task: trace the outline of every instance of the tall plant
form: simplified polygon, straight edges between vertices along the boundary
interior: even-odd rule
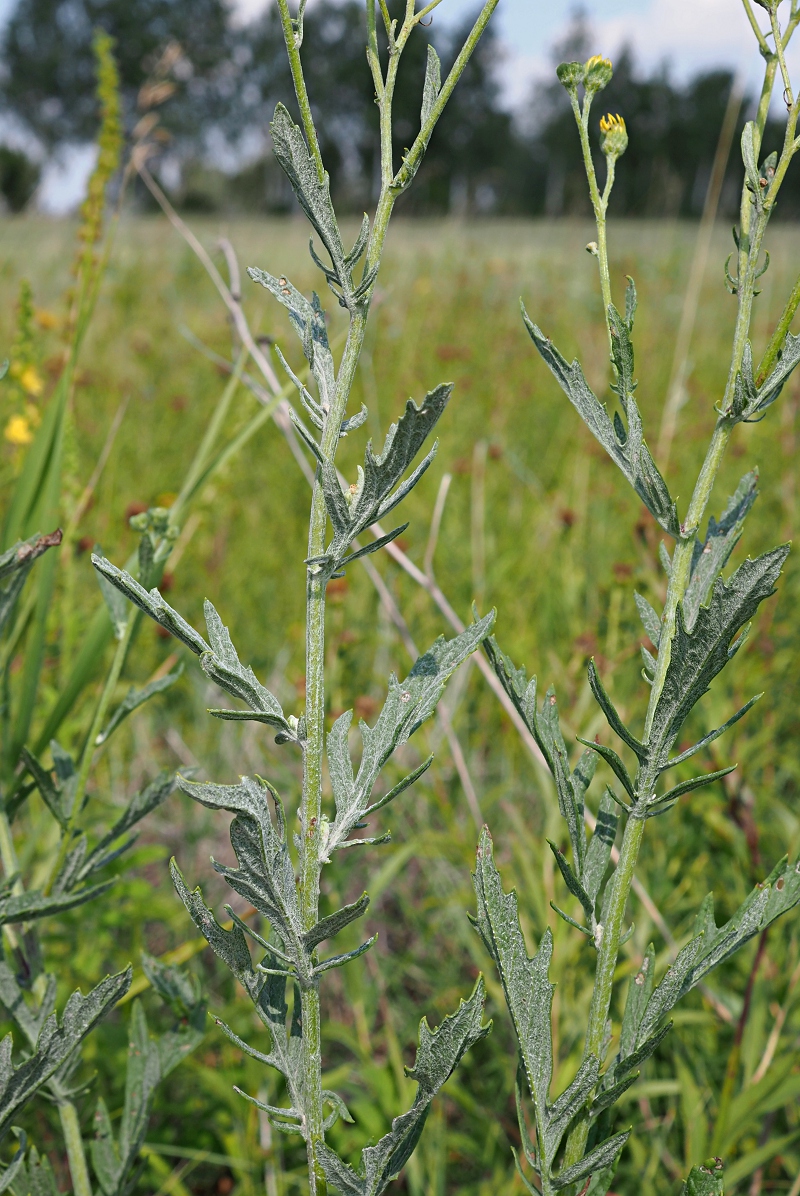
[[[278,0],[301,125],[279,104],[271,128],[276,155],[327,258],[323,260],[311,244],[312,257],[349,320],[341,361],[334,363],[320,298],[304,296],[284,277],[251,267],[249,274],[286,308],[313,377],[313,394],[280,356],[306,414],[290,416],[315,465],[306,561],[306,703],[302,715],[286,715],[277,700],[240,661],[227,630],[212,604],[206,603],[207,641],[159,595],[99,556],[93,560],[102,577],[191,649],[208,676],[241,705],[211,711],[217,718],[260,721],[277,731],[276,742],[294,745],[302,755],[303,779],[293,860],[281,797],[266,780],[245,778],[230,786],[180,781],[185,791],[206,806],[235,813],[230,835],[239,867],[214,866],[266,920],[271,930],[265,938],[232,913],[233,929],[220,927],[198,890],[190,892],[174,862],[173,881],[196,925],[243,986],[271,1037],[271,1052],[265,1056],[223,1027],[244,1051],[283,1073],[289,1105],[269,1106],[249,1095],[279,1132],[299,1135],[306,1143],[310,1191],[316,1195],[327,1189],[376,1196],[399,1174],[417,1144],[432,1101],[466,1050],[489,1031],[482,1023],[484,987],[480,978],[471,996],[432,1033],[423,1019],[415,1065],[408,1074],[419,1083],[415,1101],[379,1142],[363,1151],[360,1171],[343,1162],[324,1139],[337,1118],[351,1119],[342,1098],[322,1087],[321,977],[366,952],[375,938],[348,952],[321,958],[318,948],[367,912],[368,896],[323,917],[320,912],[321,873],[336,851],[386,841],[387,835],[363,838],[353,834],[427,770],[430,759],[379,795],[374,792],[383,768],[435,708],[449,677],[490,632],[493,615],[480,620],[450,641],[438,639],[401,682],[391,676],[386,702],[374,726],[360,725],[361,759],[355,770],[348,745],[352,712],[344,713],[325,734],[325,605],[327,585],[353,562],[395,540],[406,524],[362,547],[356,538],[393,510],[418,482],[434,458],[435,444],[414,468],[414,462],[447,405],[453,387],[440,384],[418,405],[411,399],[377,454],[369,443],[356,481],[350,485],[340,477],[335,462],[339,439],[363,425],[367,413],[346,414],[363,345],[390,218],[398,197],[411,185],[438,121],[498,1],[487,0],[444,82],[437,53],[429,46],[422,91],[419,133],[397,164],[393,149],[393,100],[402,53],[415,30],[441,2],[434,0],[420,8],[406,0],[395,20],[384,2],[366,1],[366,52],[377,101],[380,135],[380,192],[372,221],[366,215],[353,247],[346,249],[332,203],[302,66],[304,0],[293,17],[287,0]],[[335,800],[331,815],[323,810],[323,770],[325,757]]]
[[[779,20],[780,0],[758,0],[769,17],[769,31],[761,32],[748,0],[743,0],[767,65],[756,117],[745,125],[741,145],[744,173],[734,277],[726,265],[726,281],[738,304],[730,364],[709,446],[686,511],[682,516],[645,442],[636,392],[632,338],[636,308],[636,287],[628,278],[623,312],[614,305],[607,251],[606,218],[617,162],[629,142],[623,118],[610,113],[600,120],[600,146],[606,168],[603,190],[598,184],[589,133],[592,103],[613,77],[611,63],[600,56],[559,66],[558,76],[569,95],[577,125],[597,228],[597,240],[586,247],[597,258],[611,361],[611,388],[621,408],[611,415],[591,390],[577,360],[570,363],[522,310],[534,346],[585,423],[626,478],[670,542],[661,544],[660,557],[666,577],[666,598],[660,612],[638,593],[634,598],[651,647],[642,647],[643,677],[649,689],[641,730],[624,723],[591,660],[587,671],[590,689],[623,753],[604,743],[580,740],[586,750],[573,765],[561,733],[554,690],[538,698],[536,677],[529,680],[490,637],[486,645],[494,669],[544,756],[554,780],[572,858],[550,844],[567,892],[578,902],[579,917],[553,908],[592,943],[596,962],[581,1065],[572,1083],[552,1102],[551,981],[552,934],[548,929],[530,959],[519,922],[516,894],[504,893],[488,829],[482,832],[474,881],[477,898],[476,926],[499,971],[519,1045],[518,1106],[523,1153],[536,1178],[523,1177],[530,1192],[604,1195],[608,1191],[629,1130],[613,1133],[614,1106],[670,1030],[667,1014],[713,969],[800,902],[800,864],[781,860],[724,925],[717,927],[711,894],[698,911],[693,935],[656,985],[654,948],[650,946],[628,987],[619,1033],[612,1034],[611,1017],[620,949],[633,931],[624,924],[640,849],[649,819],[671,812],[682,797],[727,775],[735,765],[693,776],[681,768],[746,714],[761,695],[756,695],[729,719],[682,750],[674,747],[696,705],[743,645],[760,604],[772,595],[790,548],[782,545],[722,576],[757,494],[757,472],[746,473],[720,516],[701,527],[726,448],[736,427],[763,419],[800,359],[800,338],[788,332],[800,295],[794,290],[758,365],[754,361],[750,329],[758,281],[770,262],[762,256],[764,237],[787,169],[800,144],[797,129],[800,107],[786,65],[785,48],[800,19],[800,6],[794,0],[784,29]],[[783,148],[760,161],[761,142],[776,74],[780,74],[787,114]],[[721,1164],[714,1160],[693,1170],[685,1191],[722,1192]],[[599,759],[614,774],[599,800],[596,818],[589,813],[585,798]],[[525,1091],[531,1102],[535,1134],[528,1131]],[[664,784],[661,776],[678,767],[678,778]]]
[[[0,1141],[13,1130],[21,1142],[9,1166],[0,1172],[0,1191],[57,1196],[52,1165],[13,1123],[26,1120],[22,1110],[39,1094],[56,1107],[75,1196],[93,1196],[90,1160],[102,1196],[122,1196],[134,1187],[156,1086],[204,1036],[205,1008],[197,984],[174,967],[145,957],[139,990],[149,984],[172,1011],[174,1023],[166,1033],[151,1039],[141,1004],[132,1007],[123,1117],[115,1135],[103,1097],[98,1098],[94,1140],[87,1151],[77,1102],[84,1086],[77,1078],[83,1041],[116,1004],[131,994],[131,967],[103,980],[86,995],[74,991],[60,1014],[56,1011],[64,967],[52,959],[42,925],[79,907],[86,936],[93,915],[86,907],[107,895],[124,867],[121,859],[135,843],[140,822],[167,799],[175,787],[174,774],[164,772],[117,808],[90,807],[92,777],[99,753],[133,712],[175,682],[178,672],[157,676],[142,688],[118,695],[138,617],[113,589],[100,600],[104,635],[80,655],[77,669],[60,669],[44,650],[54,637],[62,658],[68,657],[69,623],[84,612],[72,610],[72,588],[62,559],[99,477],[107,450],[76,505],[69,502],[63,467],[65,437],[76,366],[88,332],[112,246],[116,219],[107,220],[108,189],[118,172],[122,151],[118,79],[111,40],[100,31],[95,38],[100,124],[97,163],[83,210],[60,368],[54,392],[41,416],[33,400],[44,390],[37,368],[31,288],[22,283],[17,328],[3,392],[6,440],[14,447],[11,467],[3,475],[4,544],[0,556],[0,852],[4,875],[0,888],[0,1005],[15,1030],[4,1037],[0,1053]],[[139,574],[158,577],[178,533],[175,520],[197,489],[197,470],[214,467],[211,429],[172,516],[163,510],[137,516]],[[95,673],[102,667],[105,643],[116,638],[116,647],[94,702],[83,703]],[[47,711],[41,694],[55,689],[58,697]],[[221,405],[227,403],[239,377],[226,388]],[[66,514],[66,534],[56,524]],[[28,799],[38,790],[41,807]],[[43,536],[33,528],[55,528]]]

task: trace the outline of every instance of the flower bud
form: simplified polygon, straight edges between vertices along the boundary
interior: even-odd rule
[[[577,62],[566,62],[560,64],[556,70],[557,77],[562,84],[568,91],[572,91],[584,80],[585,70],[584,66]]]
[[[610,60],[599,55],[595,55],[585,63],[583,81],[588,94],[603,90],[611,80],[613,73],[612,65]]]
[[[624,153],[628,145],[628,136],[624,120],[619,114],[609,114],[599,120],[601,137],[600,143],[603,154],[607,157],[617,159]]]

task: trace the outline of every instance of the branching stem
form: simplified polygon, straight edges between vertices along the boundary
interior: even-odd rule
[[[757,160],[775,74],[776,62],[780,62],[790,107],[782,151],[772,178],[763,180],[763,195],[754,195],[744,186],[741,214],[737,315],[728,378],[711,440],[695,486],[672,558],[668,588],[662,615],[659,652],[645,720],[643,743],[648,744],[659,700],[663,691],[677,624],[677,612],[687,590],[696,540],[732,430],[738,421],[732,410],[737,378],[740,374],[750,328],[763,240],[778,191],[796,149],[795,138],[800,105],[791,96],[783,51],[787,38],[782,39],[772,12],[777,54],[768,57],[755,131],[755,151]],[[636,802],[626,824],[617,866],[612,878],[606,918],[600,943],[585,1045],[585,1055],[600,1055],[606,1032],[624,915],[634,876],[645,823],[645,803],[653,793],[658,774],[652,763],[641,767],[636,779]],[[606,313],[611,296],[604,226],[612,174],[601,197],[598,189],[588,139],[588,96],[581,111],[574,88],[570,94],[579,130],[588,183],[597,222],[600,275]],[[569,1166],[584,1157],[590,1121],[587,1112],[575,1121],[567,1140],[563,1166]],[[800,300],[800,280],[791,295],[779,325],[784,337]],[[784,342],[777,329],[758,374],[765,376]]]

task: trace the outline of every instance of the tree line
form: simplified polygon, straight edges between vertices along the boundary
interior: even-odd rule
[[[45,152],[93,137],[97,123],[91,45],[93,29],[101,25],[115,40],[129,126],[135,126],[142,96],[168,51],[170,77],[159,76],[164,143],[161,161],[153,165],[176,202],[186,208],[278,213],[292,208],[285,181],[270,152],[267,129],[275,103],[293,94],[275,5],[247,24],[234,23],[224,0],[21,0],[6,27],[0,49],[0,96],[4,108]],[[503,49],[490,25],[436,131],[414,192],[403,203],[405,214],[444,215],[582,216],[589,214],[582,167],[567,96],[558,83],[537,83],[520,112],[508,112],[499,81],[504,68]],[[623,115],[631,143],[616,172],[615,215],[694,218],[700,214],[734,75],[723,68],[677,83],[667,68],[643,72],[628,49],[615,61],[615,75],[603,98],[606,109]],[[378,127],[372,85],[353,27],[364,23],[363,0],[317,0],[304,23],[304,55],[312,100],[336,203],[357,213],[374,199],[378,170]],[[398,156],[413,138],[418,122],[427,40],[433,41],[446,70],[465,31],[448,29],[434,20],[407,48],[399,74],[393,133]],[[36,185],[37,170],[26,153],[0,146],[0,189],[10,210],[23,208]],[[553,61],[585,57],[597,49],[585,17],[575,16],[562,42],[553,48]],[[719,206],[723,215],[735,216],[741,166],[732,152]],[[787,179],[780,215],[800,217],[800,177]],[[743,97],[738,133],[753,108],[752,97]],[[777,138],[777,122],[767,130],[767,150]]]

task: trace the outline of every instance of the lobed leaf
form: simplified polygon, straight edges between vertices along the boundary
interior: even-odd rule
[[[128,990],[131,982],[131,968],[105,979],[85,997],[78,990],[69,998],[60,1021],[54,1012],[49,1015],[41,1028],[34,1053],[16,1067],[12,1060],[13,1039],[9,1033],[0,1044],[0,1138],[5,1136],[18,1112],[70,1057],[83,1039]]]
[[[685,946],[649,999],[637,1036],[637,1045],[650,1036],[660,1021],[679,1000],[702,980],[716,966],[730,957],[746,943],[778,918],[800,903],[800,860],[791,866],[784,857],[762,884],[758,883],[728,922],[717,929],[713,913],[713,900],[710,895],[701,907],[694,937]]]
[[[442,384],[427,394],[421,405],[417,406],[412,398],[407,401],[404,414],[388,431],[381,454],[376,456],[370,441],[366,446],[363,469],[359,468],[357,481],[348,494],[344,494],[333,462],[323,461],[321,466],[323,489],[328,512],[334,531],[334,537],[327,551],[334,561],[343,563],[349,543],[371,525],[383,518],[401,502],[416,484],[432,462],[436,449],[436,443],[420,464],[404,482],[399,483],[446,407],[453,389],[452,384]]]
[[[555,691],[551,688],[546,694],[541,710],[537,712],[537,681],[535,676],[528,681],[525,669],[516,667],[492,636],[487,638],[484,646],[495,673],[523,719],[543,754],[555,782],[560,811],[567,824],[577,871],[582,870],[586,844],[586,836],[583,812],[585,793],[594,775],[596,760],[592,750],[584,753],[575,769],[571,772],[565,743],[560,729]]]
[[[363,720],[359,725],[364,747],[357,775],[353,771],[346,739],[353,712],[347,712],[337,720],[327,738],[327,750],[331,780],[337,814],[329,830],[325,851],[327,860],[346,841],[350,832],[363,817],[387,804],[389,795],[370,807],[370,795],[380,772],[397,747],[406,742],[434,711],[450,676],[486,637],[494,621],[494,611],[449,641],[441,637],[415,663],[407,677],[400,683],[392,674],[385,704],[374,726],[370,728]],[[394,797],[409,783],[408,779],[391,791]]]
[[[433,1099],[451,1074],[467,1050],[490,1032],[491,1024],[481,1025],[485,996],[483,980],[479,978],[470,997],[461,1003],[458,1010],[444,1019],[436,1031],[431,1031],[425,1018],[420,1024],[419,1043],[414,1066],[406,1073],[419,1084],[412,1109],[393,1120],[391,1130],[373,1146],[364,1149],[361,1158],[362,1168],[359,1173],[347,1164],[327,1145],[318,1145],[317,1153],[329,1186],[344,1196],[379,1196],[400,1173],[417,1145]]]
[[[735,492],[729,499],[719,521],[710,516],[705,538],[702,543],[698,539],[694,545],[689,579],[683,599],[683,609],[687,628],[691,631],[695,624],[699,608],[707,602],[713,584],[725,566],[742,533],[744,521],[758,495],[758,470],[753,470],[742,478]]]
[[[594,1148],[581,1160],[575,1164],[563,1170],[550,1180],[552,1189],[559,1190],[585,1178],[594,1172],[614,1165],[630,1135],[630,1129],[613,1136]]]
[[[54,893],[47,896],[36,890],[32,890],[19,894],[8,894],[0,896],[0,925],[31,921],[54,915],[76,907],[98,897],[107,892],[113,881],[84,888],[74,892]]]
[[[669,751],[690,711],[707,691],[711,682],[734,655],[741,640],[731,647],[731,641],[753,615],[762,601],[774,593],[777,580],[789,551],[789,545],[783,545],[753,560],[746,559],[726,583],[720,577],[715,580],[709,604],[699,608],[693,630],[688,629],[683,608],[679,605],[676,617],[676,628],[662,692],[656,705],[649,742],[654,762],[659,767],[666,763]]]
[[[615,802],[607,787],[600,802],[595,829],[588,846],[580,878],[581,883],[593,904],[596,900],[607,869],[616,835],[618,819],[615,809]]]
[[[626,378],[626,389],[620,395],[628,422],[627,432],[618,415],[613,421],[589,387],[577,359],[569,364],[552,343],[530,319],[523,306],[522,314],[530,336],[543,359],[591,432],[612,458],[664,530],[676,539],[682,536],[676,506],[643,438],[641,419],[633,394],[632,381]],[[624,322],[611,306],[609,310],[609,324],[621,365],[627,370],[627,353],[631,354],[630,365],[632,370],[632,350]]]
[[[109,862],[119,854],[119,850],[125,850],[132,840],[121,849],[110,854],[105,854],[107,850],[134,826],[166,800],[176,788],[176,774],[164,771],[152,782],[134,795],[121,815],[88,855],[79,877],[83,879]]]
[[[181,677],[183,670],[183,666],[181,662],[175,670],[151,682],[138,691],[134,686],[130,688],[122,702],[113,713],[106,727],[96,738],[96,746],[102,745],[127,717],[152,697],[169,689]]]
[[[724,1171],[721,1159],[717,1158],[711,1158],[704,1163],[693,1167],[681,1191],[681,1196],[724,1196]]]
[[[236,869],[214,862],[214,867],[233,889],[253,905],[269,922],[288,946],[292,960],[301,976],[310,977],[309,952],[305,946],[294,870],[285,836],[282,813],[277,795],[267,782],[242,776],[238,785],[228,786],[179,780],[180,787],[191,797],[210,809],[224,809],[236,814],[230,828],[230,838],[240,867]],[[267,793],[272,795],[279,813],[277,832],[272,823],[267,806]]]
[[[330,182],[327,173],[320,179],[315,161],[310,155],[304,136],[283,105],[278,103],[270,126],[275,156],[287,176],[300,205],[325,246],[334,269],[329,270],[313,255],[331,284],[338,284],[341,293],[335,291],[342,305],[352,311],[356,306],[351,277],[351,265],[347,259],[330,195]]]
[[[251,667],[243,667],[232,643],[228,629],[223,623],[213,605],[207,600],[203,603],[210,648],[200,656],[201,667],[206,674],[229,694],[245,702],[249,708],[247,712],[211,710],[212,715],[224,718],[235,717],[264,722],[279,729],[285,738],[296,739],[294,729],[284,715],[281,705],[271,692],[259,682]]]
[[[551,1010],[554,987],[550,982],[548,973],[552,950],[552,934],[546,929],[534,958],[529,958],[519,920],[518,904],[515,891],[504,894],[500,876],[493,859],[493,843],[485,826],[481,833],[473,881],[477,900],[477,913],[474,924],[498,970],[517,1038],[527,1083],[534,1103],[543,1170],[549,1170],[553,1157],[543,1149],[547,1124],[549,1088],[552,1076]]]
[[[164,600],[157,588],[147,591],[129,574],[124,570],[120,570],[105,558],[101,558],[93,554],[91,559],[93,565],[98,572],[137,607],[162,626],[199,656],[210,651],[209,647],[199,634],[174,610]]]

